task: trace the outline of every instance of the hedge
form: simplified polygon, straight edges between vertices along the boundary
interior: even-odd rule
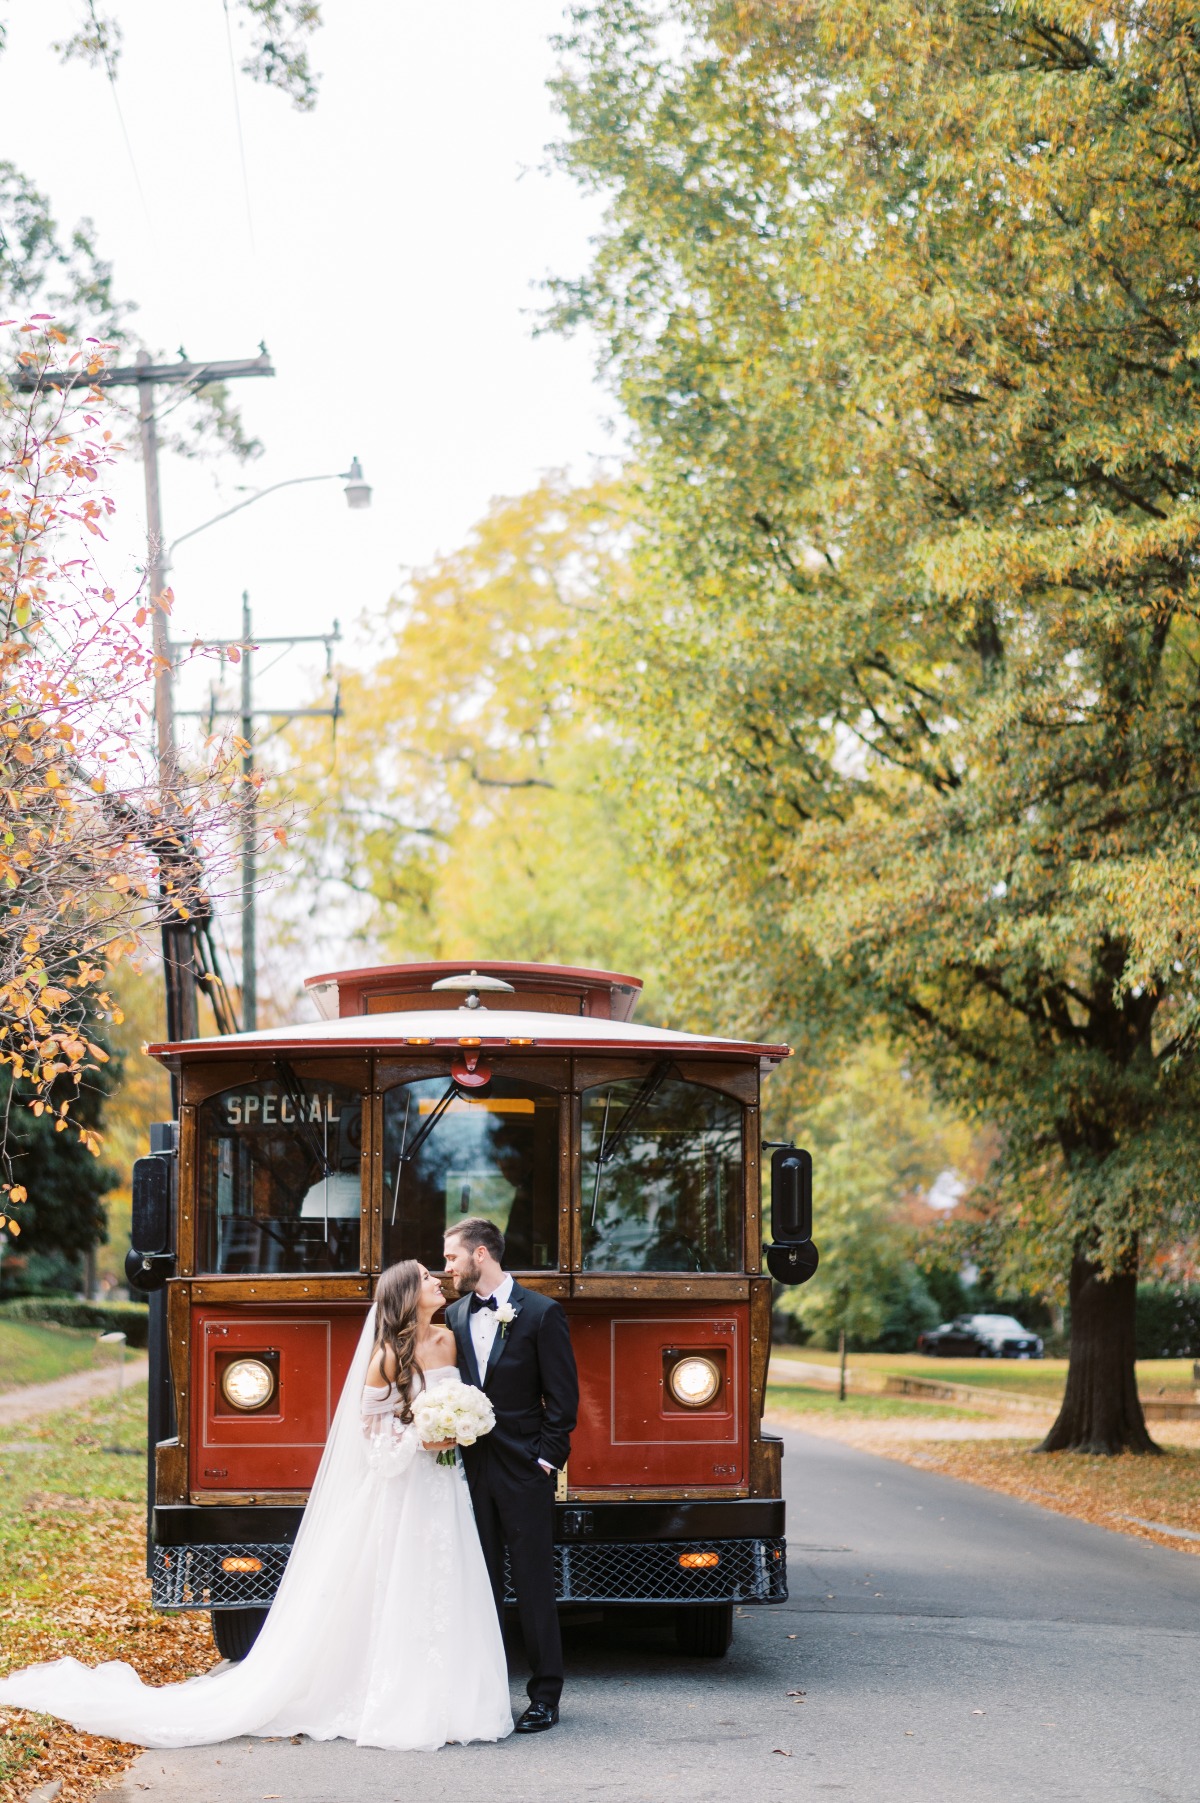
[[[1140,1359],[1159,1358],[1200,1357],[1200,1285],[1174,1285],[1143,1283],[1138,1285],[1136,1312],[1136,1357]]]
[[[148,1336],[148,1308],[146,1304],[130,1302],[95,1303],[68,1298],[27,1296],[0,1303],[0,1319],[44,1323],[93,1332],[123,1331],[130,1348],[146,1348]]]

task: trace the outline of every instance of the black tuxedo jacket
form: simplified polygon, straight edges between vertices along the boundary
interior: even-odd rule
[[[578,1379],[566,1314],[557,1301],[526,1289],[514,1280],[510,1301],[516,1316],[503,1334],[498,1326],[485,1375],[479,1377],[470,1327],[470,1295],[449,1305],[445,1318],[455,1334],[461,1379],[484,1390],[493,1404],[497,1421],[491,1433],[473,1447],[463,1449],[468,1468],[482,1454],[499,1461],[513,1476],[545,1477],[537,1463],[540,1458],[558,1469],[566,1463],[578,1409]]]

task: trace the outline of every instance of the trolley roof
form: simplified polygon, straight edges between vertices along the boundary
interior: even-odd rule
[[[463,1048],[610,1051],[688,1056],[756,1057],[766,1069],[790,1055],[789,1046],[706,1036],[625,1021],[510,1009],[463,1008],[450,1011],[442,1010],[375,1013],[147,1047],[150,1053],[167,1064],[198,1055],[235,1057],[258,1051],[320,1054],[343,1050],[414,1050],[421,1048],[455,1051]]]
[[[386,1013],[424,1007],[457,1008],[470,988],[477,986],[489,1008],[515,1008],[626,1021],[632,1017],[643,984],[639,977],[586,967],[487,959],[463,963],[439,960],[341,970],[306,978],[305,986],[321,1015],[327,1019],[367,1013]]]
[[[630,1018],[642,987],[640,978],[583,967],[481,960],[467,964],[439,960],[345,970],[308,978],[305,985],[323,1017],[320,1021],[148,1047],[151,1054],[174,1066],[184,1057],[235,1056],[262,1051],[292,1053],[411,1048],[528,1048],[557,1051],[604,1050],[697,1056],[754,1057],[767,1069],[790,1055],[790,1047],[701,1035],[634,1023]]]

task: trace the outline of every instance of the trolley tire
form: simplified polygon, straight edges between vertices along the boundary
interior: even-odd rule
[[[254,1644],[266,1618],[266,1608],[214,1609],[211,1616],[213,1638],[218,1650],[225,1659],[239,1662],[247,1655]]]
[[[680,1652],[693,1657],[712,1658],[724,1657],[733,1639],[733,1604],[722,1604],[683,1606],[676,1610],[675,1630],[677,1646]]]

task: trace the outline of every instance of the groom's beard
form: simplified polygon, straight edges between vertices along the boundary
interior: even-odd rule
[[[476,1291],[481,1280],[480,1275],[476,1272],[461,1278],[454,1274],[450,1274],[450,1281],[454,1285],[457,1297],[461,1298]]]

